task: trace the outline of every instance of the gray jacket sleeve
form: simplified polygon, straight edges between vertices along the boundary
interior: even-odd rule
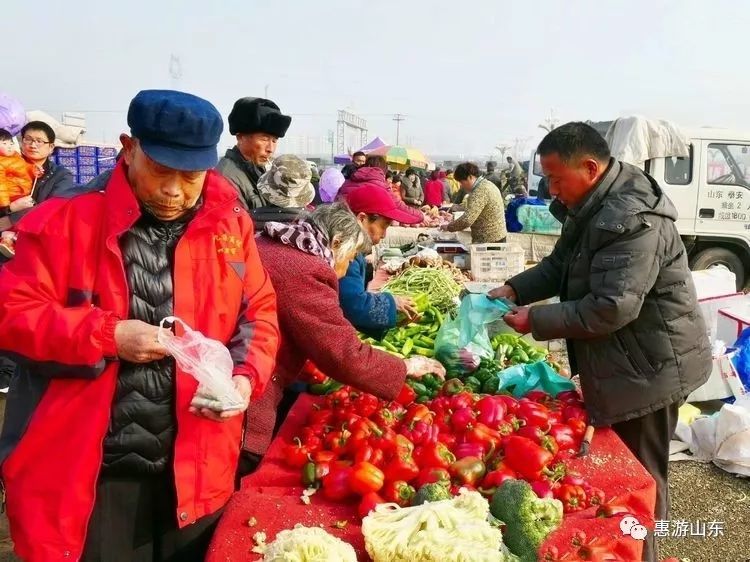
[[[586,339],[598,337],[617,331],[638,317],[645,297],[654,285],[660,269],[659,257],[662,240],[657,222],[652,225],[638,217],[634,217],[635,226],[598,248],[591,261],[589,277],[590,293],[581,299],[554,304],[533,307],[530,313],[532,333],[536,340],[545,340],[561,338]]]
[[[248,212],[252,209],[258,208],[266,206],[266,203],[262,197],[256,190],[245,173],[235,165],[232,161],[227,158],[222,158],[216,166],[216,170],[224,176],[236,189],[239,196],[239,200],[242,205]]]

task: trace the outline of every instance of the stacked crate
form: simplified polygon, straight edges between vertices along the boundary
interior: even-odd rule
[[[70,170],[78,184],[83,185],[87,183],[105,171],[114,168],[117,149],[113,147],[85,146],[80,146],[73,148],[59,148],[55,151],[54,158],[55,163]]]

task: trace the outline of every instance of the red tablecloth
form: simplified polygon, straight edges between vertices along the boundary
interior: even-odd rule
[[[262,530],[270,543],[279,531],[291,528],[297,523],[309,526],[319,525],[332,534],[353,545],[360,560],[368,560],[356,512],[356,503],[337,503],[328,501],[319,494],[312,495],[310,506],[301,503],[302,490],[299,471],[288,468],[283,462],[282,447],[298,433],[317,398],[303,395],[294,406],[258,470],[243,480],[242,488],[230,501],[216,531],[206,561],[213,562],[259,560],[260,556],[251,552],[254,534]],[[625,503],[637,512],[641,523],[652,529],[656,490],[655,482],[614,433],[608,429],[598,429],[593,440],[590,454],[585,458],[568,460],[569,466],[583,474],[591,484],[604,490],[608,500],[615,497],[618,503]],[[641,560],[642,543],[629,536],[622,536],[619,526],[620,518],[601,519],[594,516],[595,509],[590,509],[565,516],[564,525],[548,538],[547,544],[555,544],[562,553],[568,551],[571,539],[578,530],[584,531],[589,539],[599,537],[609,541],[610,549],[624,560]],[[338,520],[348,520],[349,524],[343,531],[330,526]],[[251,528],[246,524],[252,516],[257,520],[257,525]]]

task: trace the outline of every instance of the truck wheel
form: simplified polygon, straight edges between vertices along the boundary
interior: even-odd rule
[[[743,263],[740,257],[730,250],[719,247],[704,249],[690,259],[690,268],[695,271],[704,270],[714,266],[722,265],[726,267],[736,275],[737,291],[744,289],[745,277],[745,272]]]

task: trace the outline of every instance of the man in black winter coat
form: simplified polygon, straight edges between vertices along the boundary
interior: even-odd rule
[[[606,141],[591,127],[583,123],[569,123],[550,132],[537,148],[551,195],[557,199],[550,207],[563,223],[562,233],[552,254],[535,267],[508,280],[506,285],[490,292],[490,298],[507,297],[524,306],[558,295],[561,303],[518,308],[504,318],[518,333],[532,333],[536,340],[566,338],[572,372],[578,372],[591,425],[611,427],[657,481],[656,519],[668,519],[668,490],[667,483],[669,444],[677,422],[677,410],[687,396],[706,381],[711,371],[711,353],[706,327],[699,308],[685,249],[675,225],[676,209],[654,180],[637,167],[612,159]],[[657,559],[651,533],[643,551],[645,560]]]

